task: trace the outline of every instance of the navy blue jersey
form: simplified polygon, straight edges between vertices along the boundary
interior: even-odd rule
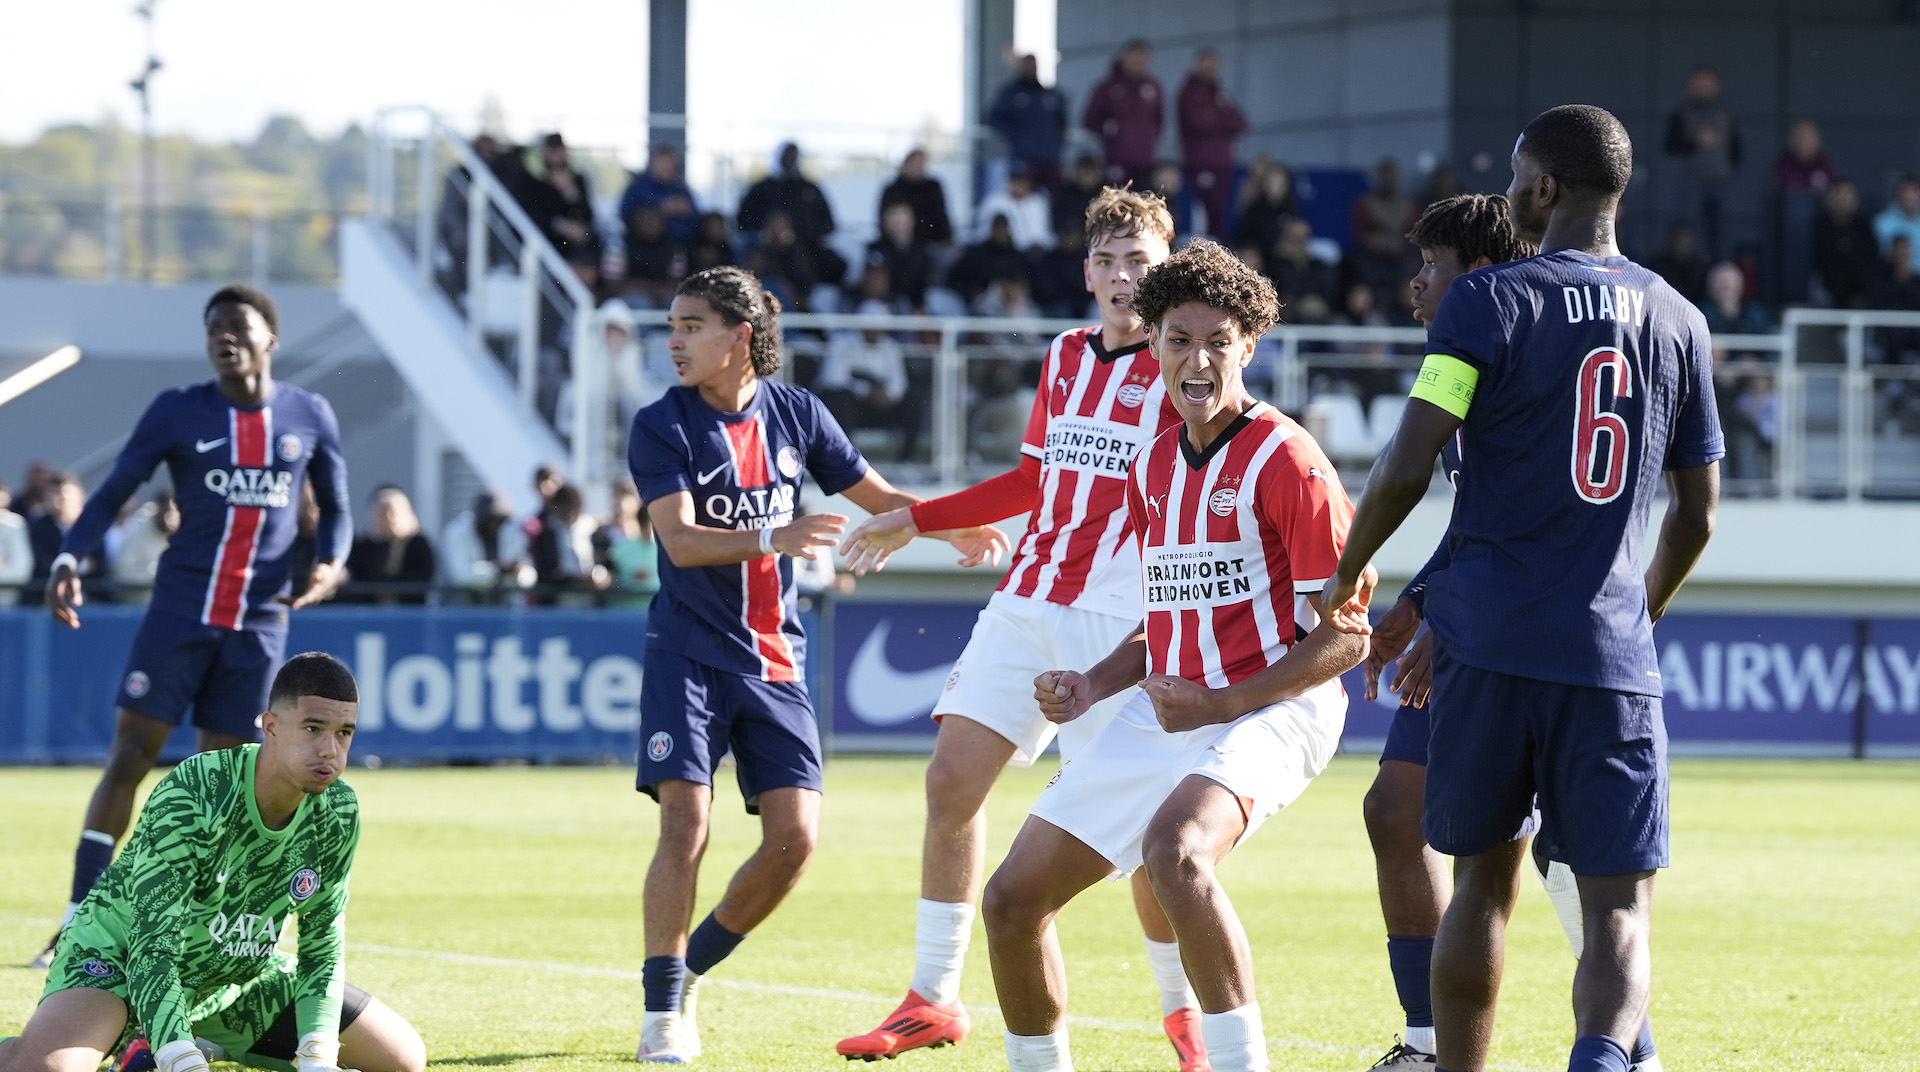
[[[1442,540],[1426,564],[1421,567],[1402,592],[1402,596],[1411,599],[1423,610],[1428,578],[1436,571],[1445,568],[1450,558],[1450,545],[1444,533]],[[1442,473],[1450,484],[1457,489],[1462,465],[1462,457],[1460,449],[1460,435],[1457,431],[1442,447],[1441,456]]]
[[[707,404],[696,389],[675,386],[636,414],[629,440],[629,466],[643,503],[683,490],[693,497],[696,525],[727,530],[757,530],[785,525],[793,519],[803,468],[829,496],[856,485],[866,474],[868,465],[818,398],[805,390],[762,380],[752,401],[740,413],[724,413]],[[769,681],[798,681],[804,661],[804,633],[798,620],[792,562],[778,553],[720,566],[678,567],[663,553],[659,563],[660,588],[651,605],[647,626],[647,646],[680,654],[708,666]]]
[[[273,597],[289,592],[289,551],[295,538],[302,480],[311,477],[320,511],[315,560],[340,560],[351,538],[345,472],[336,417],[326,399],[289,384],[276,382],[265,405],[249,408],[231,403],[211,381],[161,393],[142,416],[107,479],[92,495],[62,544],[63,551],[82,556],[98,545],[124,503],[163,461],[167,464],[182,523],[159,560],[151,606],[203,623],[230,629],[285,627],[285,610]]]
[[[1456,279],[1438,310],[1427,349],[1470,364],[1479,374],[1461,430],[1462,467],[1448,536],[1450,561],[1427,581],[1426,620],[1452,657],[1472,666],[1528,678],[1653,695],[1662,693],[1644,586],[1642,545],[1663,470],[1705,466],[1725,453],[1712,386],[1712,349],[1702,313],[1655,274],[1628,260],[1563,251],[1477,270]]]

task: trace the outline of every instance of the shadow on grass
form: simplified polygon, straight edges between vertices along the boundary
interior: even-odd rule
[[[523,1061],[574,1056],[565,1052],[555,1051],[537,1053],[512,1053],[442,1058],[429,1060],[428,1067],[458,1066],[487,1067],[515,1064]]]

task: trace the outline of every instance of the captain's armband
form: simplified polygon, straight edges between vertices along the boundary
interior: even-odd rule
[[[1472,402],[1479,377],[1479,370],[1459,358],[1443,354],[1427,354],[1409,397],[1426,401],[1462,419],[1467,415]]]

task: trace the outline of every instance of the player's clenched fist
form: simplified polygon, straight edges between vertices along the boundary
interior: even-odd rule
[[[1054,723],[1069,722],[1083,714],[1090,708],[1092,700],[1090,683],[1083,673],[1067,670],[1056,670],[1042,673],[1035,678],[1035,697],[1045,718]]]
[[[1184,678],[1163,674],[1149,674],[1140,685],[1153,704],[1157,720],[1166,732],[1175,733],[1231,721],[1231,716],[1223,719],[1214,690]]]

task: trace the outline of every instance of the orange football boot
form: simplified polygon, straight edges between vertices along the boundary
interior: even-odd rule
[[[880,1027],[869,1033],[840,1041],[836,1046],[836,1052],[850,1060],[876,1061],[883,1058],[891,1059],[906,1051],[917,1048],[936,1048],[963,1041],[970,1030],[970,1021],[961,1003],[932,1004],[912,990]]]
[[[1177,1010],[1163,1018],[1163,1028],[1178,1057],[1180,1072],[1211,1072],[1210,1065],[1201,1029],[1201,1017],[1198,1009],[1189,1007]]]

